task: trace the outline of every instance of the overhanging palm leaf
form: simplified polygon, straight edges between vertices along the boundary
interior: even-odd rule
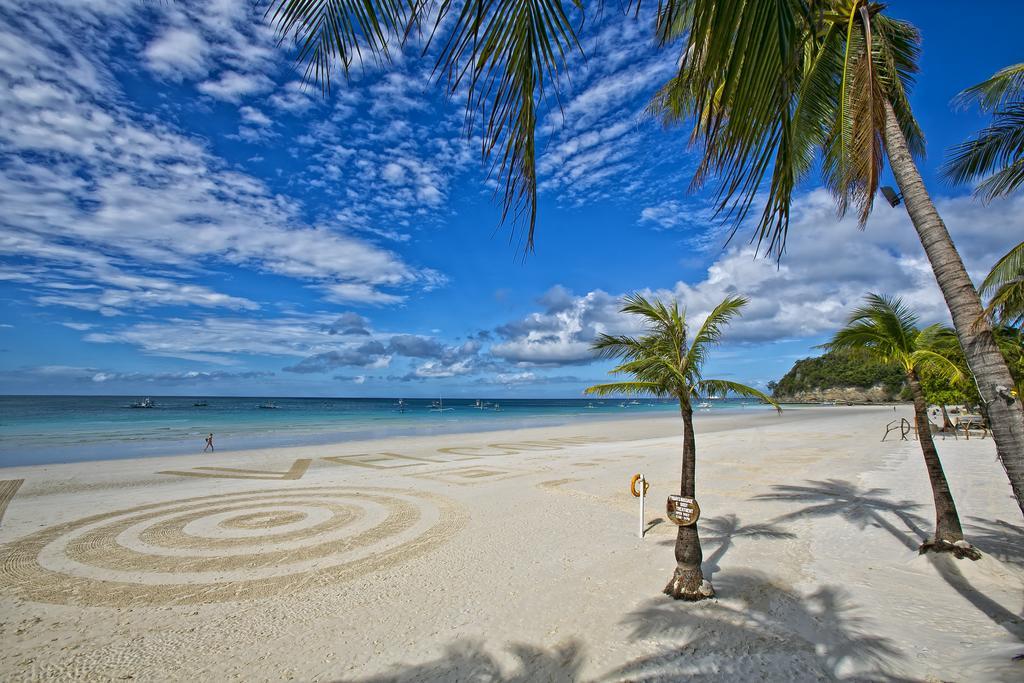
[[[962,107],[976,102],[982,111],[994,113],[992,122],[972,138],[952,148],[949,158],[943,168],[944,175],[954,183],[961,184],[988,176],[975,190],[976,195],[987,201],[996,197],[1008,195],[1024,185],[1024,62],[1004,68],[985,81],[969,88],[958,95],[954,102]]]
[[[266,15],[282,37],[294,39],[307,77],[329,88],[332,72],[337,63],[345,74],[364,48],[379,59],[390,60],[389,44],[403,44],[410,31],[419,27],[429,11],[438,8],[431,38],[441,45],[433,73],[445,83],[449,94],[466,91],[467,135],[472,135],[478,123],[482,130],[481,154],[502,186],[502,220],[526,226],[525,248],[532,251],[537,213],[536,142],[537,111],[545,96],[545,84],[556,84],[558,73],[564,68],[568,51],[582,51],[562,0],[445,0],[438,6],[418,0],[272,0]],[[580,0],[573,0],[573,5],[581,9]]]
[[[980,294],[992,296],[986,311],[987,315],[994,316],[1004,324],[1017,326],[1024,322],[1024,242],[1021,242],[999,259],[981,285]]]
[[[666,43],[681,37],[683,54],[678,75],[661,90],[650,107],[667,123],[694,120],[693,140],[703,147],[703,160],[693,179],[696,186],[713,176],[718,177],[718,212],[738,227],[767,184],[766,201],[756,229],[757,244],[781,256],[787,233],[793,192],[820,154],[824,174],[842,212],[855,204],[862,226],[870,212],[882,167],[885,106],[891,104],[913,154],[923,153],[923,140],[905,96],[916,71],[919,37],[913,26],[881,15],[882,5],[859,0],[748,2],[741,0],[675,0],[658,36]]]

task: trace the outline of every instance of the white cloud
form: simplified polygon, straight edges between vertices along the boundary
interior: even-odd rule
[[[246,96],[265,92],[273,88],[273,82],[263,74],[253,73],[240,73],[233,71],[228,71],[221,74],[219,78],[201,83],[197,88],[202,92],[215,98],[234,103],[240,102]]]
[[[148,44],[144,52],[144,56],[148,67],[157,74],[177,80],[187,76],[204,76],[207,71],[206,58],[207,44],[198,32],[187,28],[171,27]]]
[[[796,199],[785,257],[782,262],[756,257],[752,245],[733,245],[708,267],[704,278],[694,283],[679,282],[669,289],[637,288],[645,295],[677,300],[686,307],[691,326],[699,325],[714,306],[728,295],[744,295],[751,300],[740,318],[728,327],[725,341],[758,343],[825,336],[836,330],[868,291],[901,297],[927,322],[948,321],[948,311],[916,234],[903,207],[877,206],[865,231],[858,230],[855,218],[836,219],[832,197],[819,189]],[[621,296],[597,290],[578,296],[556,287],[540,301],[546,308],[496,329],[502,341],[491,348],[492,355],[523,366],[584,364],[595,359],[588,347],[598,333],[637,334],[636,322],[618,312]],[[1024,196],[984,206],[968,197],[939,199],[937,205],[975,281],[1024,233]]]

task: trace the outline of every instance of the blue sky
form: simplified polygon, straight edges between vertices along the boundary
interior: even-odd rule
[[[904,210],[880,205],[863,233],[852,219],[837,220],[831,198],[812,181],[797,196],[786,258],[779,264],[754,257],[743,233],[726,248],[722,228],[709,218],[706,197],[685,192],[694,161],[683,130],[664,130],[643,115],[644,103],[672,71],[675,55],[651,47],[649,21],[622,16],[615,7],[587,19],[582,35],[586,60],[574,56],[572,80],[561,84],[562,110],[546,111],[541,120],[541,194],[536,253],[523,260],[517,236],[501,226],[476,136],[466,140],[460,100],[446,101],[415,46],[386,68],[366,62],[328,96],[303,85],[292,60],[248,0],[156,3],[132,0],[46,2],[4,2],[0,31],[0,389],[4,393],[399,396],[577,396],[586,384],[604,379],[608,363],[594,362],[587,348],[596,333],[634,331],[617,311],[621,295],[636,290],[678,298],[696,321],[728,293],[745,293],[752,302],[708,367],[708,373],[763,385],[815,350],[868,290],[906,296],[927,321],[946,318],[941,298]],[[980,3],[954,17],[931,2],[893,2],[888,11],[917,25],[924,35],[922,72],[911,100],[929,144],[922,171],[971,273],[977,277],[1024,234],[1024,198],[982,205],[936,175],[945,150],[985,123],[974,111],[955,111],[948,104],[957,91],[1022,58],[1017,35],[1024,9],[1000,3]]]

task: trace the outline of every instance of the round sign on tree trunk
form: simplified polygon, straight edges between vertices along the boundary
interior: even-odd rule
[[[700,514],[700,508],[695,498],[686,497],[677,495],[671,495],[668,497],[666,511],[668,517],[671,521],[680,526],[687,526],[695,524],[699,518]]]

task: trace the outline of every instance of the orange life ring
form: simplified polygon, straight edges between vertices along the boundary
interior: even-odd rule
[[[641,474],[635,474],[632,479],[630,485],[630,491],[634,497],[640,497],[641,493],[637,490],[636,485],[641,478]],[[643,485],[643,494],[646,495],[649,489],[649,484],[645,478]]]

